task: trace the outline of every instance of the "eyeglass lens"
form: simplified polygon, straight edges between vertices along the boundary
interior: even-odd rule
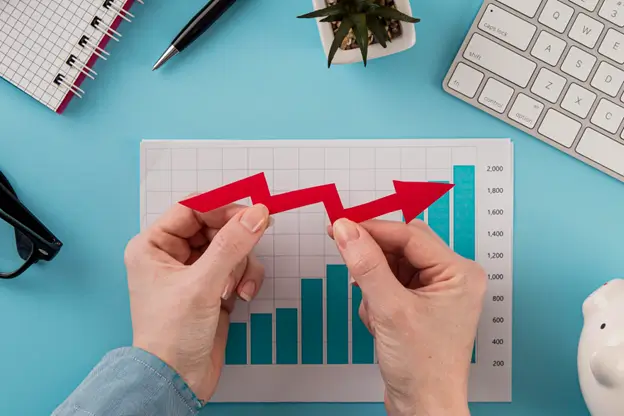
[[[34,246],[30,239],[20,232],[15,230],[13,226],[6,222],[0,219],[0,273],[13,273],[22,267],[33,254]]]

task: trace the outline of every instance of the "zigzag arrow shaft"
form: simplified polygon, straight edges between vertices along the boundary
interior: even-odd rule
[[[407,222],[412,220],[442,196],[452,189],[453,185],[423,182],[408,182],[394,181],[396,193],[364,204],[348,208],[344,208],[335,184],[328,184],[274,195],[270,193],[264,173],[260,173],[179,202],[183,205],[200,212],[207,212],[235,202],[250,196],[253,204],[265,204],[271,214],[275,214],[322,202],[332,223],[341,218],[347,218],[355,222],[363,222],[393,212],[401,210]]]

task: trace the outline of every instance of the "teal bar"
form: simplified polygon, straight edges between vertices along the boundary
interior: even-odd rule
[[[348,320],[349,316],[348,299],[348,268],[344,265],[327,265],[327,271],[327,364],[348,364]]]
[[[476,363],[476,340],[473,346],[473,349],[472,354],[471,363]]]
[[[447,193],[429,207],[428,214],[429,214],[428,223],[429,227],[441,238],[445,241],[446,244],[450,244],[450,197],[449,193]],[[444,184],[449,182],[440,182]]]
[[[230,323],[229,327],[228,338],[226,346],[225,361],[226,365],[247,365],[247,323]]]
[[[251,364],[272,364],[272,314],[251,314]]]
[[[323,364],[323,279],[301,279],[301,327],[302,333],[301,337],[302,359],[302,364]]]
[[[359,309],[362,299],[362,293],[360,288],[352,285],[352,314],[351,318],[352,322],[352,360],[353,364],[374,364],[374,339],[362,321],[359,316]]]
[[[476,256],[476,225],[475,190],[476,186],[475,181],[475,166],[454,166],[454,251],[458,254],[468,259],[475,260]]]
[[[276,309],[276,360],[277,364],[298,364],[298,351],[297,347],[298,341],[298,313],[297,309]]]

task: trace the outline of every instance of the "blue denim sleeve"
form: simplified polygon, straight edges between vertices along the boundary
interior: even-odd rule
[[[202,406],[202,404],[180,376],[170,367],[155,356],[141,349],[129,347],[125,347],[109,351],[66,400],[53,412],[51,416],[115,416],[126,415],[157,416],[163,415],[180,416],[197,415]]]

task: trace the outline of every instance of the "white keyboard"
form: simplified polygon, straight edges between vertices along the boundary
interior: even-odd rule
[[[619,180],[624,180],[624,0],[485,0],[444,81],[445,91],[549,144]]]

